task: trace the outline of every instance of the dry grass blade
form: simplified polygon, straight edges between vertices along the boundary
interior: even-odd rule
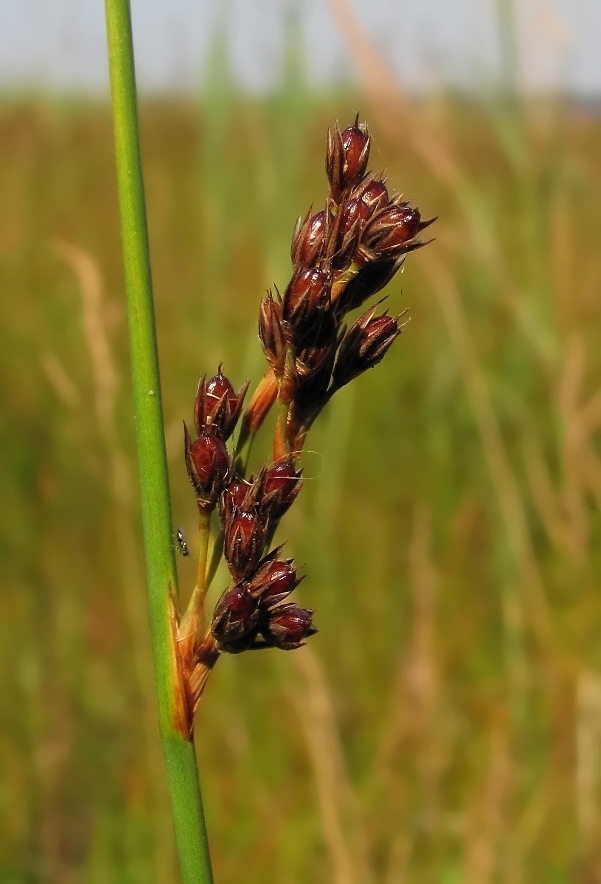
[[[59,399],[69,408],[74,408],[80,404],[81,398],[79,391],[56,354],[50,351],[45,351],[40,356],[40,361],[42,368]]]
[[[299,715],[299,720],[304,732],[318,795],[324,835],[333,868],[332,881],[336,884],[367,884],[371,881],[364,838],[364,829],[359,818],[359,802],[349,779],[336,723],[335,712],[319,660],[308,646],[294,655],[294,660],[303,678],[305,689],[291,692],[291,696]]]

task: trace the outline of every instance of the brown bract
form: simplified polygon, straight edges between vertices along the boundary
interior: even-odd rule
[[[263,351],[272,369],[277,376],[281,376],[284,370],[286,356],[287,340],[283,324],[281,299],[276,288],[276,298],[270,290],[261,301],[260,307],[258,332]]]

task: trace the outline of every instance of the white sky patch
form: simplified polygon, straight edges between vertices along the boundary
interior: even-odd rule
[[[132,0],[138,82],[142,90],[156,92],[199,90],[219,18],[223,20],[228,55],[235,83],[252,93],[272,88],[280,76],[287,23],[293,18],[298,24],[308,81],[315,89],[346,81],[355,74],[354,63],[325,0],[169,0]],[[368,36],[406,88],[417,90],[448,85],[477,90],[499,81],[500,47],[496,18],[497,0],[351,0],[353,10]],[[0,89],[108,93],[103,3],[97,0],[0,0]],[[518,81],[529,91],[563,88],[588,98],[601,94],[601,0],[515,0],[519,52]]]

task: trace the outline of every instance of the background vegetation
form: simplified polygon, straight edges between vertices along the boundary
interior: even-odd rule
[[[601,333],[600,329],[601,119],[561,100],[525,105],[501,97],[478,103],[447,97],[409,104],[361,42],[355,46],[364,76],[361,93],[317,96],[307,90],[291,44],[281,88],[268,99],[251,101],[234,94],[217,47],[202,102],[145,104],[142,133],[175,517],[193,546],[195,506],[182,463],[181,420],[190,420],[197,377],[222,361],[236,386],[263,371],[255,327],[259,299],[266,286],[287,282],[289,238],[297,215],[325,200],[324,133],[335,117],[346,125],[359,106],[375,137],[371,166],[387,168],[390,183],[438,219],[435,244],[412,256],[390,292],[392,310],[410,306],[413,320],[382,366],[342,393],[314,432],[304,462],[307,485],[279,532],[308,571],[298,600],[315,609],[321,634],[302,652],[247,655],[220,660],[201,705],[196,735],[217,881],[333,884],[600,882],[601,603]],[[0,683],[0,880],[8,882],[176,882],[177,876],[154,713],[138,528],[110,112],[106,105],[30,101],[0,106],[0,285],[4,313],[0,333],[0,552],[3,574]],[[179,561],[182,588],[194,584],[194,560]]]

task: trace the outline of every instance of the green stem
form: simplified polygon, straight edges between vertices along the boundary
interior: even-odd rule
[[[140,153],[130,12],[128,0],[105,0],[113,112],[117,178],[125,271],[130,353],[150,622],[154,658],[159,727],[183,884],[211,884],[212,876],[196,760],[186,708],[186,695],[176,648],[174,607],[177,589],[168,483],[144,193]]]
[[[209,558],[209,562],[206,577],[206,588],[209,588],[216,573],[219,565],[222,558],[224,546],[224,532],[220,527],[215,535],[214,534],[213,544]]]
[[[199,546],[196,584],[193,591],[186,611],[182,619],[179,631],[180,637],[190,635],[194,644],[198,633],[203,628],[204,610],[204,602],[207,589],[207,568],[211,513],[207,510],[199,509]]]

